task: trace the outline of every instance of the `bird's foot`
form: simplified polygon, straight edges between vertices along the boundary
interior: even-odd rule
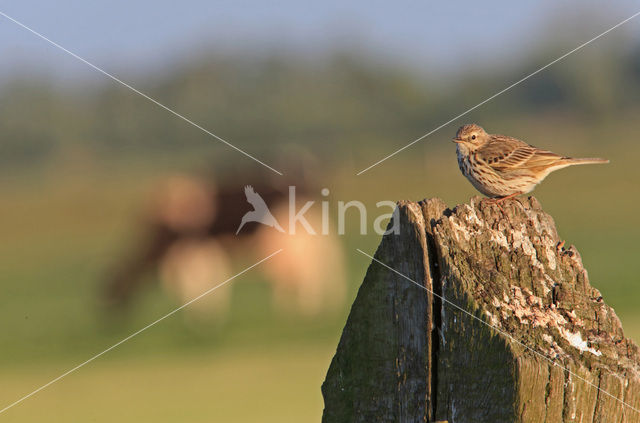
[[[502,207],[502,203],[507,200],[515,197],[521,194],[520,192],[517,192],[506,196],[500,197],[487,198],[486,200],[489,204],[493,204],[498,206],[504,215],[505,211]]]
[[[503,201],[503,197],[495,197],[493,198],[488,198],[484,200],[487,204],[496,205],[501,210],[503,214],[505,214],[505,210],[502,207],[501,202]]]

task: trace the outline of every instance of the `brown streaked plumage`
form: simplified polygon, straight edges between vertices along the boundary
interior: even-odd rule
[[[599,163],[608,163],[608,160],[597,158],[584,158],[578,159],[560,155],[530,145],[518,139],[502,135],[488,134],[481,126],[474,124],[468,124],[459,128],[453,142],[457,143],[457,154],[459,166],[462,172],[478,191],[489,197],[504,199],[530,192],[551,172],[571,165]]]

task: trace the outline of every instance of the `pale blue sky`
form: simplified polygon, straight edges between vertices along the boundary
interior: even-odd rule
[[[0,10],[101,67],[116,72],[138,71],[146,72],[163,68],[191,54],[236,49],[259,50],[280,49],[293,52],[306,51],[312,54],[344,46],[366,46],[367,52],[390,61],[406,62],[416,67],[447,71],[462,66],[481,66],[488,61],[523,57],[539,40],[548,38],[585,40],[640,10],[638,1],[619,0],[615,2],[574,0],[455,2],[416,1],[400,2],[326,0],[319,2],[304,2],[288,0],[274,2],[189,0],[183,1],[151,0],[127,1],[47,0],[0,2]],[[0,76],[27,69],[33,72],[50,73],[68,78],[102,78],[83,65],[0,16]],[[638,36],[640,32],[640,16],[622,31]],[[605,49],[609,40],[602,39],[598,44]]]

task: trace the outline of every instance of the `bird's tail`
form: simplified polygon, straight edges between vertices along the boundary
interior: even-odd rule
[[[242,219],[240,224],[235,234],[235,235],[239,235],[238,234],[245,224],[246,222],[245,218],[246,216],[245,214]]]
[[[593,164],[604,164],[609,163],[609,160],[600,158],[566,158],[562,161],[569,165]]]

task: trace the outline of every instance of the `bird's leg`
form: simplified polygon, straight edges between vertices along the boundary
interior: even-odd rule
[[[515,192],[515,193],[502,197],[495,199],[496,203],[499,203],[505,201],[505,200],[513,198],[523,193],[519,192]]]
[[[501,198],[493,199],[492,204],[493,204],[497,205],[503,214],[506,214],[503,208],[502,207],[501,202],[503,201],[504,197],[499,197]]]
[[[494,204],[498,206],[503,213],[504,214],[505,212],[501,205],[501,203],[508,199],[511,199],[523,193],[520,192],[516,192],[509,195],[501,197],[494,198],[490,198],[485,201],[487,201],[492,204]]]
[[[504,215],[504,211],[501,206],[499,201],[501,200],[501,197],[495,198],[491,197],[493,198],[487,198],[483,200],[485,202],[489,204],[494,204],[498,206],[503,213]]]

